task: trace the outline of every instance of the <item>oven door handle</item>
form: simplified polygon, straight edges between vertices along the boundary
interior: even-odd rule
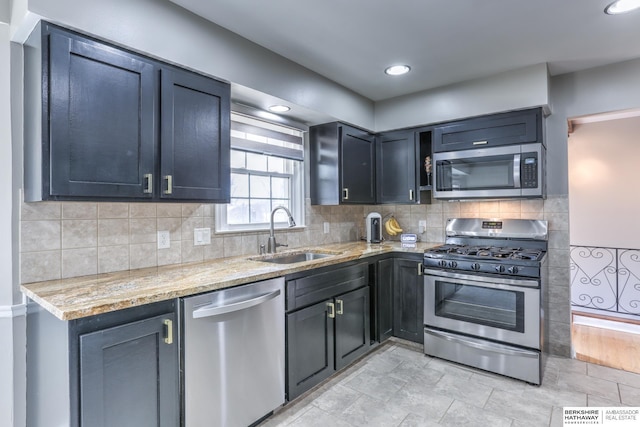
[[[522,350],[486,341],[458,335],[452,334],[446,332],[433,330],[434,329],[425,328],[425,334],[429,334],[446,340],[452,342],[457,342],[467,346],[490,352],[523,357],[536,358],[540,356],[536,352],[529,350]]]
[[[478,282],[492,284],[498,284],[522,287],[539,288],[541,284],[536,280],[519,279],[496,277],[486,277],[479,274],[475,275],[465,274],[447,271],[436,270],[424,268],[423,273],[424,276],[434,276],[452,279],[466,280],[472,282]]]

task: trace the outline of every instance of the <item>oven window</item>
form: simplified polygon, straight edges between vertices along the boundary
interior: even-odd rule
[[[489,288],[478,286],[464,285],[436,280],[435,316],[450,318],[481,325],[519,332],[524,332],[524,292]]]
[[[437,187],[438,191],[497,189],[514,189],[514,154],[509,155],[489,156],[438,161],[436,168],[438,174]]]

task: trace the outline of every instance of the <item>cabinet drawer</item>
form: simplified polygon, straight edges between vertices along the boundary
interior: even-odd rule
[[[541,136],[541,129],[540,108],[532,110],[513,112],[448,123],[434,128],[434,152],[439,152],[461,150],[494,146],[525,143],[536,142]]]
[[[294,280],[287,281],[287,311],[295,310],[335,296],[342,293],[359,288],[368,284],[368,263],[362,263],[355,265],[336,269],[322,273],[314,274]]]

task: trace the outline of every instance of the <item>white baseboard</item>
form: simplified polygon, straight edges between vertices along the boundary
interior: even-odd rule
[[[26,304],[16,304],[18,305],[4,306],[0,305],[0,318],[12,318],[26,315]]]
[[[595,327],[629,333],[640,334],[640,325],[631,323],[623,322],[619,322],[612,320],[603,319],[592,317],[578,315],[574,313],[573,319],[573,323],[579,325]]]

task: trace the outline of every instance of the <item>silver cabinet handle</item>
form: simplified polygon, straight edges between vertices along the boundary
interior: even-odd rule
[[[343,300],[336,300],[336,303],[338,306],[336,314],[341,315],[344,313],[343,310]]]
[[[144,182],[143,189],[143,193],[148,194],[152,194],[153,190],[153,174],[144,174],[143,176]]]
[[[414,199],[414,191],[415,190],[411,189],[409,191],[409,200],[413,201]]]
[[[335,318],[335,307],[334,303],[329,302],[327,305],[329,310],[328,317],[331,318]]]
[[[172,180],[172,175],[165,175],[164,178],[166,182],[166,189],[164,190],[164,194],[171,195],[172,193],[172,185],[173,187]]]
[[[209,305],[195,309],[192,314],[193,318],[201,318],[214,316],[242,310],[258,305],[275,298],[280,295],[281,290],[276,290],[276,291],[250,299],[227,305]]]
[[[349,192],[348,188],[343,188],[343,200],[348,200],[349,198]]]
[[[173,342],[173,321],[169,319],[165,319],[164,322],[163,322],[166,328],[166,334],[164,340],[165,344],[172,344]]]
[[[418,262],[418,270],[417,274],[418,276],[422,276],[424,273],[424,265],[421,261],[419,264]]]
[[[484,145],[488,144],[488,141],[484,140],[486,141],[476,141],[471,144],[473,145]]]
[[[520,188],[521,186],[520,166],[521,162],[521,155],[517,153],[514,157],[513,176],[514,174],[514,187],[516,188]]]

